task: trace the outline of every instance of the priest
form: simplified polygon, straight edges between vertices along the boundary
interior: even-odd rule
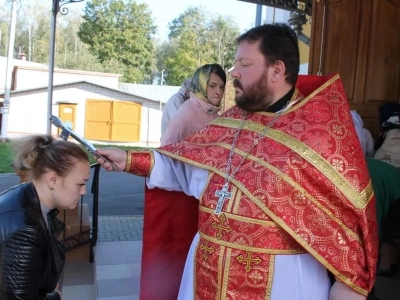
[[[374,285],[378,244],[374,194],[362,149],[358,140],[341,80],[338,75],[324,77],[310,76],[299,76],[299,51],[295,32],[285,25],[279,24],[254,27],[239,37],[234,67],[230,74],[234,79],[236,105],[203,129],[179,143],[153,150],[125,151],[115,148],[99,149],[100,153],[106,155],[116,163],[119,170],[146,177],[148,188],[182,192],[198,200],[198,225],[189,249],[180,283],[178,299],[243,299],[298,300],[363,300]],[[152,200],[158,203],[149,214],[158,215],[168,204],[168,199],[160,195]],[[179,207],[169,209],[172,218],[180,219],[186,212]],[[157,258],[158,264],[169,265],[168,253],[161,252]],[[161,283],[169,278],[165,273],[153,278]],[[176,299],[176,295],[161,294],[162,299]],[[110,164],[99,159],[105,170],[111,170]],[[179,245],[180,241],[170,238],[166,243]],[[335,282],[332,287],[327,273],[334,275]],[[142,300],[156,299],[142,294]],[[187,228],[181,225],[181,232]]]

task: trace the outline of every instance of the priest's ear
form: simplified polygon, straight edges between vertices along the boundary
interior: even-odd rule
[[[284,62],[280,60],[277,60],[277,61],[273,63],[269,66],[270,70],[270,74],[271,82],[275,83],[285,79],[286,77],[285,73],[286,69]]]

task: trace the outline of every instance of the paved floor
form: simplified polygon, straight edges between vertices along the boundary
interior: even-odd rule
[[[142,241],[143,220],[143,216],[99,216],[98,221],[98,240],[102,242],[121,241]]]
[[[89,263],[83,264],[74,264],[66,266],[66,272],[63,295],[63,300],[137,300],[139,293],[139,286],[143,220],[143,216],[101,216],[99,219],[99,241],[96,247],[96,258],[95,267]],[[400,299],[400,272],[392,278],[378,277],[376,287],[379,300],[396,300]]]
[[[111,212],[109,207],[103,211],[100,208],[98,242],[96,249],[96,263],[71,263],[66,265],[63,295],[63,300],[138,300],[143,217],[139,215],[127,215],[132,211],[142,212],[143,198],[142,194],[143,184],[139,179],[132,189],[132,177],[123,176],[119,177],[101,173],[100,178],[109,184],[111,179],[119,183],[113,186],[126,187],[116,193],[115,188],[100,188],[101,199],[108,196],[106,203],[101,203],[101,207],[107,204],[118,209],[114,209],[115,216],[102,215]],[[400,273],[392,278],[378,277],[376,287],[379,300],[400,300]],[[4,190],[18,183],[19,177],[12,175],[0,175],[0,191]],[[119,198],[121,192],[135,196],[139,200],[133,200],[126,201],[126,197]]]
[[[63,293],[63,300],[134,300],[139,299],[139,288],[140,268],[142,241],[143,216],[100,216],[98,221],[99,226],[98,241],[95,251],[95,264],[85,263],[67,263],[65,269],[65,275]]]
[[[140,265],[142,244],[141,241],[115,241],[111,242],[99,242],[95,248],[96,253],[95,264],[85,263],[67,263],[65,269],[65,275],[63,293],[63,300],[139,300],[139,294]]]

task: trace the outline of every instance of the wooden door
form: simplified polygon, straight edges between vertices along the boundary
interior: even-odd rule
[[[90,100],[87,100],[86,106],[85,139],[104,141],[133,142],[140,142],[140,137],[141,109],[141,105],[136,103],[125,101]]]
[[[334,73],[339,73],[343,82],[351,108],[357,110],[364,120],[364,126],[370,130],[375,139],[380,132],[379,115],[379,106],[386,102],[400,102],[400,0],[322,0],[313,2],[313,18],[309,70],[310,74],[328,75]]]
[[[76,116],[76,109],[77,105],[75,104],[66,104],[68,103],[62,104],[63,103],[59,104],[59,117],[63,122],[70,121],[68,122],[72,123],[72,130],[76,129],[75,128]],[[60,129],[58,129],[58,136],[60,133]]]
[[[85,131],[85,138],[91,140],[96,140],[107,141],[111,140],[111,123],[112,101],[100,100],[86,100],[86,108]]]
[[[111,141],[128,142],[139,142],[140,138],[141,107],[138,103],[119,101],[113,101],[112,112]]]

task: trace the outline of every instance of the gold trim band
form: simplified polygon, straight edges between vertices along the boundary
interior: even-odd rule
[[[218,245],[221,246],[239,250],[254,252],[269,254],[282,254],[289,255],[306,253],[307,252],[303,249],[290,249],[286,250],[276,249],[270,249],[254,247],[245,246],[241,244],[234,243],[228,242],[211,237],[201,232],[199,232],[200,235],[203,239]]]

